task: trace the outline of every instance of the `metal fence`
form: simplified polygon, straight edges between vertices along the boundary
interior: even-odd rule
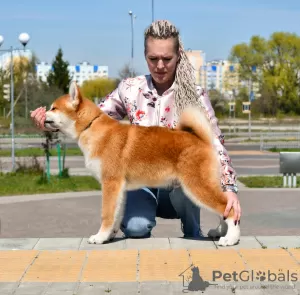
[[[281,149],[284,148],[300,148],[300,132],[269,132],[267,133],[261,133],[260,136],[260,149],[261,151],[266,150],[273,148]]]

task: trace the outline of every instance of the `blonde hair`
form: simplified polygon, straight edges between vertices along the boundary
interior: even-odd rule
[[[147,43],[147,39],[150,37],[157,39],[163,39],[174,38],[175,44],[175,49],[179,54],[179,60],[176,68],[175,79],[175,103],[177,115],[180,115],[183,109],[191,105],[194,106],[198,105],[203,108],[202,104],[197,93],[196,88],[194,69],[187,56],[184,50],[184,47],[179,34],[179,30],[170,22],[166,20],[159,20],[154,22],[145,30],[144,35],[144,49],[146,55]]]

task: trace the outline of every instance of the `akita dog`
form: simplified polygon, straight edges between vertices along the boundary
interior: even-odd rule
[[[188,107],[182,114],[178,125],[173,129],[158,126],[148,127],[125,124],[112,118],[103,112],[98,106],[88,99],[84,98],[75,82],[71,82],[69,94],[57,98],[46,113],[45,127],[54,131],[59,131],[77,141],[80,148],[84,154],[85,164],[102,186],[102,222],[98,233],[90,237],[88,242],[99,244],[106,242],[114,238],[119,229],[124,212],[124,206],[126,191],[146,187],[165,187],[176,183],[180,185],[185,193],[197,206],[205,208],[220,215],[220,226],[216,229],[210,231],[208,235],[212,237],[220,237],[218,244],[224,246],[235,245],[240,239],[240,225],[234,221],[234,211],[232,207],[227,219],[223,221],[223,216],[227,203],[227,199],[220,186],[220,164],[216,150],[213,144],[214,136],[211,126],[206,116],[200,109]]]

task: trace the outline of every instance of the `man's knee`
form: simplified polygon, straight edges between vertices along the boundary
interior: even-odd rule
[[[125,223],[127,224],[122,223],[121,226],[121,230],[125,235],[126,237],[131,238],[139,238],[150,237],[151,232],[153,228],[155,225],[155,221],[152,221],[152,222],[145,218],[137,217],[132,217]]]

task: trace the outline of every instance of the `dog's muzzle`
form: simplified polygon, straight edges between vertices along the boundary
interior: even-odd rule
[[[51,131],[53,132],[57,132],[60,130],[57,128],[52,126],[52,124],[55,122],[50,120],[45,120],[44,123],[44,127],[49,128],[50,125]],[[47,127],[46,124],[49,124]]]

